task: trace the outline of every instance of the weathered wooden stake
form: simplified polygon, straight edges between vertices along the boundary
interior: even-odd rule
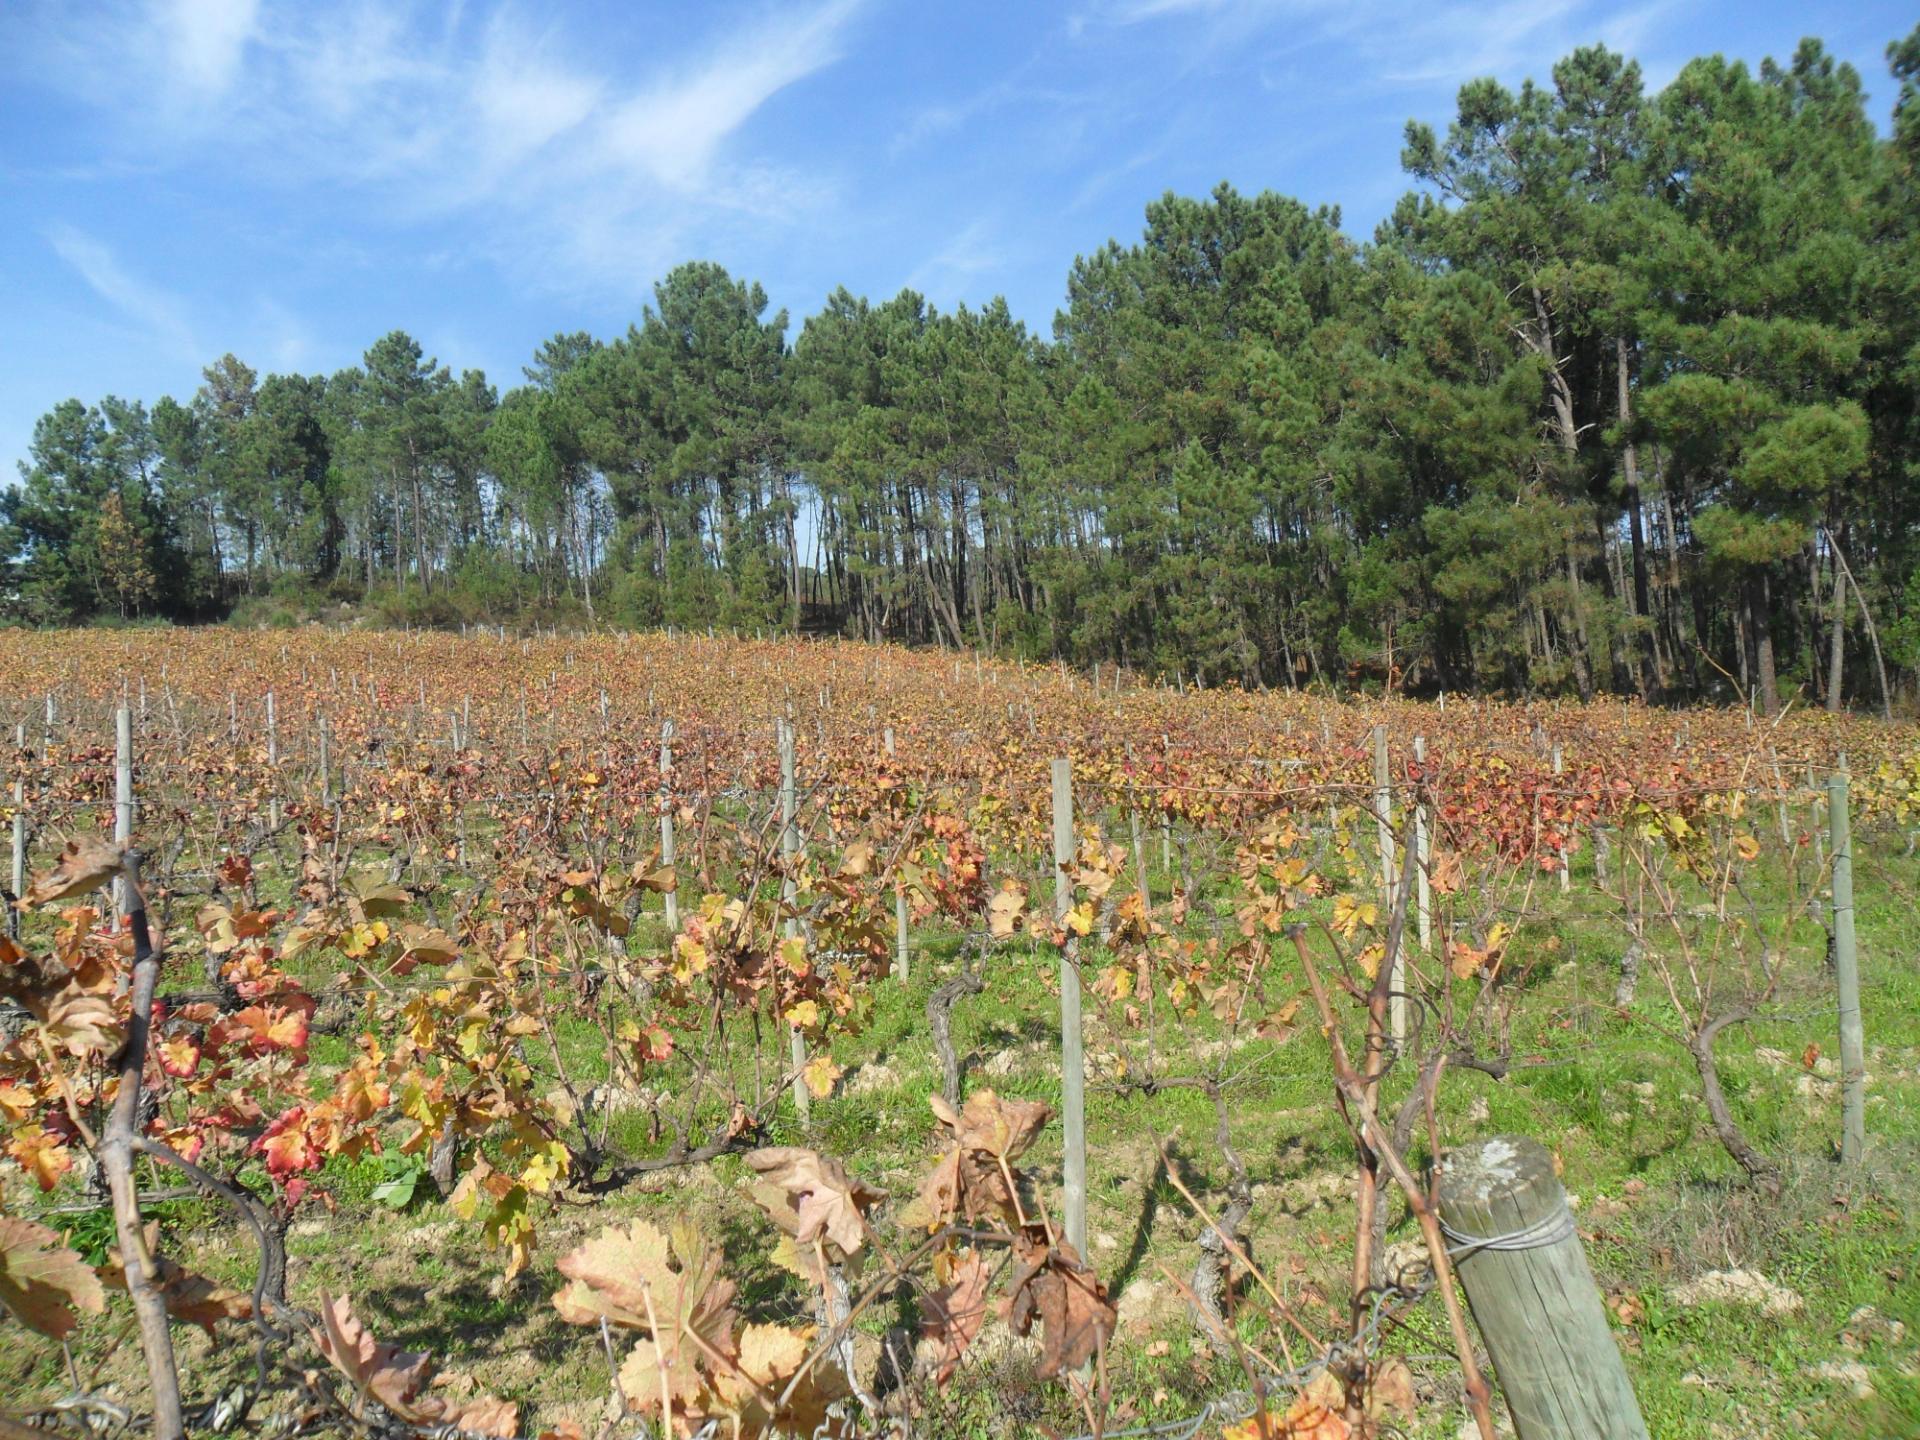
[[[1084,1259],[1087,1254],[1086,1148],[1084,1100],[1084,1041],[1081,1016],[1081,988],[1077,944],[1070,934],[1060,959],[1061,1022],[1064,1221],[1067,1241]],[[1070,869],[1075,853],[1071,759],[1056,758],[1051,768],[1055,918],[1062,926],[1073,904]]]
[[[1828,814],[1832,852],[1832,926],[1838,1006],[1843,1122],[1841,1160],[1847,1166],[1859,1164],[1865,1148],[1864,1087],[1864,1040],[1855,931],[1849,804],[1849,776],[1844,752],[1828,782]]]
[[[1548,1151],[1529,1136],[1500,1135],[1452,1149],[1437,1168],[1439,1213],[1453,1260],[1513,1419],[1517,1440],[1648,1440],[1648,1434]]]

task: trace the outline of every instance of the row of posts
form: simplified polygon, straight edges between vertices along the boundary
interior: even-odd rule
[[[1647,1433],[1601,1309],[1600,1299],[1545,1150],[1525,1137],[1500,1136],[1452,1150],[1440,1166],[1438,1195],[1460,1276],[1514,1416],[1518,1440],[1571,1437],[1575,1440],[1643,1440]],[[1843,1108],[1842,1163],[1856,1166],[1864,1152],[1864,1042],[1854,918],[1848,774],[1844,754],[1827,784],[1834,964],[1838,996]],[[1083,1258],[1088,1251],[1084,1049],[1079,944],[1069,932],[1060,960],[1064,1221],[1066,1239]],[[1051,765],[1054,913],[1063,930],[1072,902],[1071,868],[1076,850],[1072,762],[1063,756]],[[796,860],[801,851],[793,726],[777,723],[786,935],[798,936]],[[1374,801],[1383,896],[1391,914],[1399,878],[1385,727],[1373,730]],[[136,806],[132,711],[123,703],[115,713],[114,839],[124,849],[132,843]],[[1430,950],[1430,822],[1421,803],[1410,816],[1417,933],[1422,951]],[[660,852],[663,866],[674,865],[672,721],[661,732]],[[23,777],[13,784],[13,894],[24,892],[27,836]],[[811,1121],[811,1096],[801,1076],[807,1049],[799,1028],[789,1027],[794,1105],[803,1127]],[[1403,945],[1392,957],[1390,1024],[1396,1044],[1405,1041],[1407,1018]],[[896,977],[909,973],[905,885],[896,884]],[[328,725],[318,726],[323,803],[332,802]],[[1130,819],[1141,897],[1148,895],[1137,809]],[[271,691],[267,698],[269,763],[278,763],[276,711]],[[664,895],[664,919],[677,931],[678,899],[671,887]],[[1415,737],[1414,760],[1425,766],[1425,737]],[[127,898],[115,884],[116,917],[126,914]],[[890,726],[883,737],[889,759],[896,753]],[[1562,774],[1562,754],[1554,747],[1554,773]],[[24,726],[15,726],[16,747],[25,745]],[[1171,857],[1165,829],[1162,856]]]
[[[1857,1162],[1864,1149],[1864,1047],[1853,898],[1848,773],[1844,753],[1827,783],[1827,830],[1833,856],[1831,881],[1833,953],[1839,1016],[1843,1112],[1842,1156],[1848,1164]],[[1084,1144],[1078,959],[1071,946],[1062,956],[1063,1116],[1070,1151],[1081,1151],[1077,1162],[1070,1157],[1067,1173],[1069,1230],[1075,1209],[1074,1189],[1084,1190]],[[1374,801],[1382,896],[1389,915],[1398,900],[1399,874],[1392,784],[1385,726],[1372,730]],[[1051,765],[1056,914],[1063,918],[1071,903],[1071,888],[1063,879],[1075,850],[1071,761],[1060,757]],[[123,848],[131,843],[135,820],[133,726],[130,706],[116,707],[114,839]],[[1411,907],[1420,951],[1431,953],[1430,821],[1424,804],[1415,803],[1410,818],[1415,893]],[[781,768],[782,854],[789,868],[803,845],[798,827],[794,729],[784,720],[776,723]],[[671,869],[676,859],[672,786],[674,725],[670,719],[661,726],[659,831],[661,864]],[[11,893],[25,892],[27,824],[24,778],[16,774],[13,786]],[[1405,1044],[1409,1024],[1404,943],[1387,959],[1391,968],[1389,1022],[1395,1044]],[[904,981],[909,975],[908,903],[904,884],[895,883],[895,976]],[[329,724],[323,716],[317,724],[322,805],[333,804]],[[273,690],[265,694],[268,765],[278,764],[277,706]],[[664,919],[670,930],[678,930],[678,894],[670,888],[664,896]],[[1145,866],[1137,810],[1131,815],[1136,865]],[[795,1086],[796,1104],[805,1119],[811,1108],[804,1085]],[[888,725],[882,738],[888,759],[896,758],[895,731]],[[1414,737],[1414,761],[1425,770],[1426,739]],[[1170,832],[1163,819],[1162,859],[1170,865]],[[1553,774],[1565,771],[1561,746],[1552,749]],[[124,915],[126,898],[115,881],[115,916]],[[1569,884],[1565,848],[1558,869],[1562,890]],[[53,696],[46,697],[48,740],[55,718]],[[269,824],[279,824],[278,796],[269,800]],[[792,1039],[796,1067],[805,1049],[797,1031]],[[15,726],[16,748],[25,748],[25,726]],[[794,881],[789,874],[785,898],[791,908]],[[796,919],[788,919],[789,934],[798,933]]]

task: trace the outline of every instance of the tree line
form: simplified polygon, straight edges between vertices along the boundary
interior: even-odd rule
[[[1887,136],[1872,125],[1860,76],[1809,39],[1786,64],[1697,59],[1654,94],[1634,63],[1601,47],[1574,51],[1543,85],[1466,84],[1445,133],[1410,122],[1402,160],[1414,186],[1365,244],[1343,233],[1338,210],[1230,188],[1150,203],[1143,236],[1078,258],[1050,338],[1031,333],[1001,302],[941,312],[910,291],[878,304],[837,289],[794,335],[759,286],[704,262],[675,268],[624,336],[556,335],[504,393],[477,370],[454,374],[397,331],[333,376],[260,375],[229,354],[188,400],[65,402],[38,421],[19,485],[0,499],[6,607],[29,624],[115,617],[294,619],[345,603],[412,624],[535,618],[601,624],[824,629],[1227,682],[1685,697],[1743,694],[1771,713],[1787,702],[1892,704],[1920,670],[1920,29],[1888,49],[1897,95]]]

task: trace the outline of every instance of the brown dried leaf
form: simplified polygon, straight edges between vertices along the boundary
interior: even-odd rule
[[[458,1403],[442,1400],[431,1402],[439,1411],[439,1423],[470,1434],[496,1437],[500,1440],[510,1440],[519,1434],[519,1415],[517,1403],[490,1396],[483,1396]]]
[[[676,868],[672,866],[665,866],[651,870],[645,870],[639,866],[635,866],[632,878],[641,888],[656,893],[673,893],[677,888]]]
[[[1016,1334],[1027,1335],[1037,1320],[1041,1326],[1041,1360],[1036,1372],[1042,1379],[1078,1369],[1089,1361],[1113,1334],[1118,1314],[1097,1277],[1081,1261],[1074,1249],[1063,1241],[1049,1244],[1032,1230],[1017,1233],[1013,1244],[1016,1269],[1000,1311]]]
[[[98,1277],[77,1252],[64,1245],[56,1231],[24,1219],[0,1216],[0,1304],[25,1325],[55,1339],[65,1339],[77,1323],[76,1309],[99,1315],[105,1309],[105,1297]]]
[[[1026,890],[1013,881],[1006,881],[988,904],[989,933],[996,939],[1008,939],[1020,929],[1024,921],[1028,896]]]
[[[761,1324],[750,1326],[742,1333],[737,1372],[729,1371],[716,1377],[709,1408],[733,1422],[728,1431],[745,1436],[776,1434],[814,1435],[828,1423],[827,1408],[851,1393],[845,1375],[830,1357],[823,1357],[777,1409],[773,1404],[805,1363],[815,1338],[812,1330]]]
[[[733,1298],[736,1286],[719,1274],[722,1256],[696,1229],[675,1226],[671,1239],[645,1220],[633,1220],[623,1227],[609,1227],[559,1260],[559,1269],[571,1282],[553,1298],[562,1319],[575,1324],[597,1324],[603,1316],[612,1325],[653,1332],[648,1309],[659,1326],[655,1337],[667,1360],[668,1397],[681,1404],[691,1399],[700,1387],[699,1367],[706,1362],[706,1349],[730,1358],[735,1352]],[[658,1408],[660,1373],[653,1339],[644,1339],[626,1364],[638,1377],[627,1389],[629,1405],[636,1409]],[[689,1338],[690,1331],[704,1346]]]
[[[755,1187],[755,1195],[776,1223],[803,1250],[821,1240],[839,1252],[835,1259],[858,1254],[866,1238],[863,1217],[884,1195],[847,1174],[840,1161],[801,1147],[770,1147],[749,1152],[744,1159],[768,1181],[767,1187]],[[768,1187],[776,1189],[781,1201],[769,1204]]]
[[[55,864],[38,876],[19,903],[22,908],[33,908],[94,890],[120,872],[122,865],[122,853],[119,847],[104,836],[90,835],[69,841]]]
[[[377,1342],[352,1313],[348,1295],[333,1299],[323,1290],[321,1297],[321,1331],[315,1336],[323,1355],[354,1387],[399,1414],[404,1414],[430,1383],[434,1367],[430,1357]]]
[[[159,1222],[151,1222],[146,1228],[147,1246],[156,1263],[160,1290],[167,1312],[176,1319],[201,1326],[211,1338],[216,1324],[223,1320],[245,1320],[252,1316],[251,1296],[223,1286],[210,1278],[190,1272],[158,1251]],[[107,1287],[125,1291],[126,1278],[122,1259],[117,1249],[109,1249],[107,1263],[100,1268],[99,1278]]]
[[[939,1343],[941,1348],[935,1383],[943,1386],[951,1378],[965,1352],[983,1326],[987,1313],[986,1293],[992,1270],[978,1250],[970,1250],[956,1265],[949,1283],[926,1294],[922,1300],[922,1335]]]
[[[391,967],[390,973],[396,976],[405,976],[422,964],[437,966],[450,964],[459,958],[460,950],[458,942],[442,930],[425,926],[417,922],[405,922],[396,930],[402,951]]]
[[[1374,1370],[1367,1390],[1365,1406],[1369,1419],[1380,1420],[1396,1416],[1402,1421],[1412,1421],[1417,1411],[1417,1400],[1413,1375],[1404,1361],[1396,1357],[1389,1360]]]
[[[314,1337],[323,1355],[360,1393],[372,1397],[401,1420],[420,1425],[452,1425],[460,1429],[507,1440],[518,1433],[518,1412],[516,1404],[484,1396],[458,1403],[427,1393],[436,1369],[431,1357],[377,1342],[352,1313],[347,1295],[336,1300],[321,1292],[321,1329]]]
[[[961,1164],[964,1153],[957,1147],[949,1147],[934,1169],[921,1181],[914,1200],[910,1202],[900,1216],[902,1226],[923,1227],[930,1232],[937,1229],[958,1211],[961,1198]]]
[[[955,1144],[1010,1162],[1022,1155],[1051,1117],[1051,1109],[1043,1102],[1001,1100],[992,1090],[983,1090],[971,1095],[957,1114],[941,1095],[930,1096],[930,1103],[937,1117],[950,1129]]]
[[[122,1028],[114,1006],[107,998],[69,988],[56,995],[48,1002],[44,1030],[49,1041],[75,1057],[112,1054],[120,1048]]]

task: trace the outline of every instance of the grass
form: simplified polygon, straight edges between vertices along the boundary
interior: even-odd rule
[[[1838,1106],[1823,1075],[1800,1064],[1809,1041],[1833,1051],[1832,996],[1806,937],[1795,940],[1797,985],[1778,1006],[1797,1017],[1728,1030],[1718,1047],[1727,1095],[1748,1135],[1788,1172],[1786,1195],[1770,1202],[1746,1185],[1711,1133],[1690,1059],[1664,1032],[1672,1009],[1651,975],[1627,1015],[1609,1008],[1622,936],[1578,876],[1568,899],[1545,890],[1518,946],[1538,962],[1511,1015],[1513,1054],[1542,1060],[1499,1080],[1462,1068],[1447,1073],[1439,1105],[1450,1141],[1509,1130],[1537,1136],[1555,1152],[1650,1431],[1663,1439],[1920,1435],[1920,981],[1911,924],[1920,863],[1887,855],[1856,875],[1870,1076],[1868,1163],[1851,1177],[1837,1167]],[[589,1208],[563,1207],[544,1221],[537,1259],[515,1286],[424,1183],[403,1210],[374,1196],[405,1167],[383,1157],[331,1164],[324,1177],[335,1207],[304,1206],[290,1240],[296,1299],[346,1290],[379,1338],[435,1352],[452,1371],[529,1405],[531,1426],[599,1419],[609,1383],[596,1335],[562,1324],[550,1304],[557,1257],[594,1230],[629,1215],[696,1218],[723,1239],[751,1319],[807,1319],[805,1297],[769,1257],[771,1230],[744,1194],[745,1165],[729,1156],[703,1169],[662,1172]],[[1156,1141],[1171,1137],[1186,1186],[1216,1201],[1226,1181],[1208,1098],[1193,1089],[1139,1095],[1112,1082],[1113,1056],[1139,1041],[1089,1000],[1090,1257],[1123,1309],[1112,1361],[1117,1426],[1178,1419],[1246,1381],[1196,1338],[1181,1298],[1162,1272],[1189,1273],[1199,1224],[1159,1166]],[[1332,1107],[1326,1050],[1314,1027],[1226,1051],[1221,1027],[1204,1008],[1161,1043],[1169,1073],[1194,1073],[1198,1057],[1227,1054],[1233,1138],[1254,1180],[1253,1254],[1309,1322],[1331,1336],[1344,1316],[1344,1276],[1351,1252],[1350,1144]],[[929,1094],[939,1079],[924,1013],[928,991],[954,968],[958,937],[933,929],[917,936],[913,982],[878,984],[868,1028],[833,1051],[848,1072],[807,1133],[783,1110],[768,1142],[813,1144],[901,1200],[931,1159]],[[1057,1012],[1051,955],[1011,948],[994,957],[985,994],[960,1001],[953,1026],[968,1088],[1057,1102]],[[1061,1390],[1033,1378],[1030,1355],[992,1324],[948,1393],[930,1400],[926,1434],[1072,1433],[1083,1427]],[[1414,1368],[1424,1405],[1410,1435],[1452,1438],[1463,1419],[1443,1314],[1431,1298],[1388,1343]],[[194,1201],[159,1211],[167,1248],[229,1283],[251,1284],[250,1252],[218,1213]],[[0,1333],[0,1392],[28,1399],[65,1393],[61,1355],[14,1327]],[[1680,1298],[1701,1272],[1752,1269],[1799,1296],[1798,1308],[1770,1315],[1750,1304]],[[118,1303],[110,1321],[81,1330],[75,1359],[137,1389],[137,1359]],[[247,1347],[182,1337],[190,1394],[206,1396],[248,1370]],[[597,1031],[569,1023],[558,1040],[582,1087],[605,1078]],[[1029,1158],[1041,1194],[1058,1193],[1057,1127]],[[912,1325],[911,1307],[889,1300],[867,1317],[866,1355],[889,1325]],[[645,1147],[646,1114],[629,1110],[616,1121],[615,1143]],[[347,1058],[344,1038],[316,1035],[312,1055],[321,1070]],[[1219,895],[1195,896],[1196,927],[1220,923]],[[73,1222],[76,1241],[102,1246],[97,1216]],[[1404,1244],[1414,1232],[1397,1217],[1387,1239]],[[1877,1329],[1852,1319],[1864,1306],[1882,1317]]]

